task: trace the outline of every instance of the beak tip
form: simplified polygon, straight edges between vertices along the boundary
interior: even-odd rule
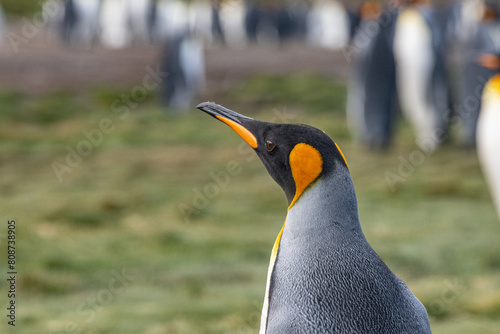
[[[242,124],[242,119],[245,119],[254,121],[252,118],[239,114],[231,110],[224,107],[213,102],[202,102],[195,107],[201,110],[229,126],[245,140],[252,148],[257,149],[258,146],[256,136]]]
[[[201,110],[210,115],[216,118],[223,117],[231,120],[237,123],[242,124],[242,119],[253,120],[252,118],[239,114],[233,111],[213,102],[202,102],[195,107],[200,110]]]
[[[216,103],[212,102],[206,101],[208,102],[203,102],[198,104],[196,107],[196,108],[204,111],[205,108]]]

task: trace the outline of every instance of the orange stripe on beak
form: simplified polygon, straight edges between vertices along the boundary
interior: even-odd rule
[[[230,127],[246,142],[253,148],[256,149],[258,146],[256,137],[247,129],[241,125],[233,121],[223,117],[217,115],[215,117],[226,124]]]

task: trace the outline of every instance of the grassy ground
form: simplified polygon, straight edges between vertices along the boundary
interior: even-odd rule
[[[1,244],[6,245],[7,219],[18,219],[18,321],[14,333],[257,333],[270,250],[286,214],[286,203],[283,194],[254,155],[230,129],[194,109],[187,114],[168,114],[158,106],[155,96],[150,96],[134,109],[119,101],[121,92],[103,88],[75,95],[62,92],[36,97],[10,92],[0,92],[0,200],[2,207]],[[362,226],[369,242],[394,272],[402,278],[428,309],[434,334],[500,333],[500,227],[475,155],[450,145],[429,156],[417,151],[407,125],[401,125],[393,149],[385,153],[370,152],[350,142],[343,112],[345,86],[323,78],[302,74],[287,79],[257,76],[213,99],[243,113],[265,120],[306,123],[322,128],[341,146],[347,158],[357,191]],[[387,172],[399,175],[398,167],[404,172],[391,189],[386,179]],[[3,297],[0,332],[7,330]],[[5,295],[6,281],[1,279],[0,290]],[[83,132],[92,134],[92,145]],[[87,154],[75,157],[74,149]],[[5,269],[5,253],[0,260]],[[410,167],[404,161],[414,161]]]
[[[17,16],[32,15],[36,12],[41,9],[41,2],[34,0],[3,0],[1,4],[3,9],[9,14],[12,14]]]

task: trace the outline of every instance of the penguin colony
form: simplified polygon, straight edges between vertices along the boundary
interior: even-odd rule
[[[391,145],[399,109],[410,124],[415,134],[417,145],[426,153],[433,152],[448,139],[450,119],[460,119],[460,141],[466,147],[475,148],[477,122],[481,105],[481,93],[487,80],[497,71],[479,60],[482,54],[500,54],[499,4],[489,0],[466,0],[442,2],[447,5],[433,6],[430,0],[392,1],[369,1],[356,8],[352,3],[330,0],[317,0],[310,2],[279,2],[269,4],[248,0],[191,1],[169,0],[66,0],[63,8],[52,24],[66,43],[87,46],[100,42],[106,48],[120,48],[151,43],[165,43],[169,46],[164,53],[164,67],[177,74],[166,79],[164,99],[172,110],[185,109],[205,86],[203,44],[223,43],[231,47],[240,47],[254,43],[284,43],[288,41],[305,42],[311,45],[343,52],[350,64],[347,104],[347,119],[353,137],[370,148],[386,149]]]
[[[364,236],[359,221],[355,191],[344,155],[338,146],[322,131],[309,126],[301,125],[267,123],[244,116],[214,103],[207,102],[199,104],[198,108],[231,127],[254,149],[269,173],[284,191],[289,204],[287,216],[272,250],[261,322],[260,334],[327,333],[415,333],[423,334],[431,332],[426,309],[407,287],[385,264],[370,246]]]
[[[118,49],[136,45],[165,42],[188,30],[208,44],[221,43],[234,47],[240,47],[246,44],[259,43],[283,43],[289,41],[306,41],[311,44],[331,49],[338,50],[347,45],[358,22],[356,12],[347,9],[340,1],[314,1],[310,4],[302,1],[290,2],[284,1],[264,2],[245,0],[196,0],[192,1],[172,0],[66,0],[53,18],[53,0],[45,0],[42,11],[52,18],[50,27],[54,35],[58,35],[68,44],[88,47],[100,42],[106,48]]]
[[[362,7],[360,25],[353,39],[352,61],[349,78],[347,106],[347,119],[354,138],[370,148],[386,149],[391,144],[398,108],[413,129],[418,147],[426,153],[432,152],[449,139],[450,122],[455,121],[459,124],[459,139],[464,147],[475,148],[476,127],[481,105],[481,97],[484,86],[497,70],[494,59],[486,55],[500,55],[500,10],[498,3],[469,0],[458,1],[445,6],[433,6],[430,1],[414,0],[382,7],[378,3],[368,2]]]
[[[352,60],[348,84],[347,107],[347,119],[352,135],[359,142],[373,149],[385,149],[389,147],[393,136],[398,107],[412,128],[416,138],[416,143],[423,152],[430,154],[449,139],[449,132],[452,123],[463,147],[472,149],[477,147],[479,159],[499,214],[500,172],[498,161],[500,145],[492,127],[498,127],[500,121],[496,118],[494,99],[495,93],[485,92],[485,85],[493,92],[496,86],[494,76],[500,72],[500,7],[498,2],[469,0],[460,1],[444,7],[432,6],[429,0],[413,0],[394,6],[381,7],[378,3],[366,2],[361,11],[361,22],[352,42]]]
[[[349,10],[341,1],[317,0],[307,4],[301,1],[275,6],[262,6],[253,1],[233,0],[183,2],[178,0],[66,0],[63,7],[49,25],[66,43],[88,47],[100,42],[103,46],[114,49],[159,42],[168,44],[163,55],[163,70],[170,73],[165,82],[163,93],[164,100],[171,110],[186,110],[205,85],[205,76],[203,44],[222,43],[233,48],[253,43],[283,43],[290,40],[306,42],[315,46],[343,52],[350,63],[346,111],[348,124],[353,138],[372,149],[387,149],[392,143],[399,109],[413,129],[417,144],[424,153],[430,154],[448,140],[450,123],[459,124],[461,144],[467,148],[476,148],[476,139],[484,135],[478,132],[483,91],[486,84],[499,70],[500,40],[500,7],[498,2],[487,0],[473,0],[445,1],[446,5],[433,6],[430,0],[389,1],[383,2],[368,1],[357,10]],[[488,154],[480,147],[482,166],[488,165],[498,151],[490,144]],[[498,193],[498,187],[488,175],[488,181],[493,194]],[[43,11],[48,13],[51,0],[46,0]],[[2,38],[2,15],[0,11],[0,42]]]
[[[204,45],[215,44],[223,44],[229,47],[242,47],[249,44],[283,44],[290,41],[304,42],[338,51],[350,41],[356,15],[346,10],[344,6],[336,1],[319,1],[310,8],[305,2],[274,4],[257,3],[253,1],[235,0],[212,1],[204,0],[191,1],[171,0],[66,0],[55,16],[45,14],[53,19],[49,25],[52,38],[58,37],[68,45],[89,48],[97,44],[110,49],[121,49],[133,46],[145,46],[151,44],[165,44],[162,56],[162,69],[170,74],[164,81],[162,98],[171,111],[186,111],[193,100],[205,88],[205,74]],[[47,0],[43,6],[43,13],[53,13],[53,0]]]
[[[388,149],[393,139],[399,109],[413,130],[418,147],[428,155],[449,139],[450,121],[458,124],[460,141],[465,148],[476,148],[476,139],[483,135],[478,133],[483,91],[486,84],[499,70],[498,56],[500,52],[500,10],[498,2],[487,0],[470,0],[450,1],[444,6],[433,6],[430,0],[392,1],[381,2],[369,1],[357,10],[348,9],[341,1],[327,0],[316,0],[307,5],[301,1],[273,6],[264,6],[252,1],[234,0],[184,2],[177,0],[66,0],[62,9],[49,25],[66,43],[88,47],[99,42],[105,47],[114,49],[159,42],[168,44],[163,56],[163,69],[171,73],[165,81],[163,98],[171,110],[186,110],[205,85],[203,44],[223,43],[231,47],[239,47],[253,43],[283,43],[291,40],[305,42],[315,46],[343,52],[350,63],[347,100],[347,120],[353,137],[372,149]],[[490,184],[493,193],[497,193],[498,184]],[[487,154],[492,157],[498,154],[496,149]],[[480,163],[487,164],[484,152]],[[0,13],[0,36],[3,17]],[[50,5],[52,1],[46,0],[44,8]]]

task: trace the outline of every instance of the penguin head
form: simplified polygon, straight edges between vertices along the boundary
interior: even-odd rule
[[[270,123],[257,120],[237,113],[222,106],[209,102],[198,104],[197,108],[216,118],[229,126],[245,140],[255,151],[271,176],[281,187],[284,191],[290,208],[300,197],[307,188],[324,175],[340,170],[348,170],[345,158],[339,147],[321,130],[307,125]]]
[[[492,1],[488,1],[479,4],[479,14],[478,12],[479,20],[477,21],[484,23],[489,23],[493,22],[499,18],[499,14],[497,5]]]

